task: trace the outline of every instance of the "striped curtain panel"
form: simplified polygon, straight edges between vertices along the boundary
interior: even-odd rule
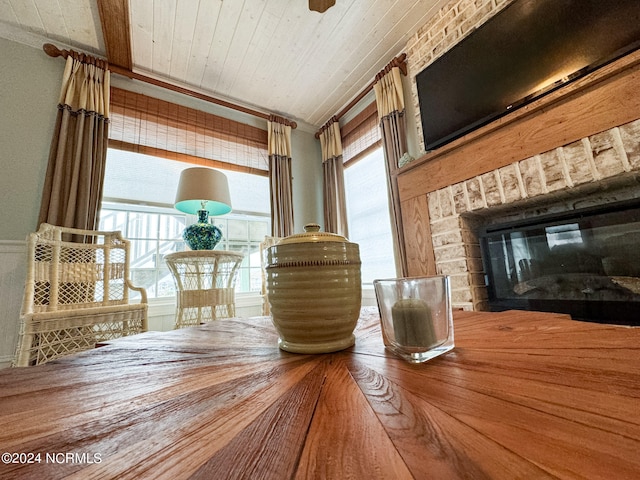
[[[402,275],[406,276],[408,271],[405,252],[402,223],[396,174],[400,160],[407,151],[405,108],[400,68],[394,66],[378,74],[374,88],[386,162],[387,174],[392,205],[391,213],[394,235],[394,246],[396,250],[396,260],[401,269]]]
[[[272,237],[284,237],[293,234],[294,226],[291,163],[291,127],[286,120],[272,115],[268,121],[268,150],[271,208]]]
[[[60,95],[55,129],[51,144],[48,164],[40,209],[38,224],[45,222],[55,225],[90,230],[96,230],[98,224],[105,169],[108,137],[110,73],[106,62],[72,51],[67,57]]]
[[[319,137],[321,145],[323,168],[324,202],[324,215],[325,231],[338,234],[348,238],[348,228],[345,192],[343,155],[340,128],[336,118],[332,118],[322,129]]]

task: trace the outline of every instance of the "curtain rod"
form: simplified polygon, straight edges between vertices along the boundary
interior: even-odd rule
[[[185,88],[174,85],[167,82],[143,75],[115,65],[109,65],[108,69],[114,73],[133,79],[179,93],[201,100],[218,105],[270,121],[274,119],[283,120],[279,122],[289,126],[293,129],[297,129],[297,123],[275,115],[261,112],[238,105]],[[78,54],[71,50],[63,50],[50,43],[45,43],[43,47],[44,52],[51,57],[62,57],[66,59],[69,55]]]
[[[393,59],[378,73],[373,81],[368,85],[346,106],[338,113],[331,118],[315,135],[315,138],[319,138],[320,134],[332,123],[339,120],[343,116],[371,91],[376,83],[380,80],[380,78],[390,71],[393,67],[398,67],[404,76],[408,75],[407,74],[406,53],[403,53]]]

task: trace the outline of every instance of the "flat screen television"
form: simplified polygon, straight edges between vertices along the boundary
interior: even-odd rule
[[[430,151],[442,146],[636,49],[640,46],[640,0],[516,0],[482,25],[418,74],[416,80],[425,149]]]

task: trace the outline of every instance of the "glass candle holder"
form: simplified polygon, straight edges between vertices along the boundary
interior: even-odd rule
[[[453,321],[451,307],[449,277],[445,276],[422,277],[373,280],[380,315],[383,340],[386,348],[407,361],[414,363],[425,362],[454,348]]]

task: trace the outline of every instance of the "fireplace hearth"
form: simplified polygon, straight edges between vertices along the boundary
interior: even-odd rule
[[[494,311],[521,309],[569,313],[573,319],[640,326],[640,199],[626,201],[511,222],[486,226],[479,231],[479,239],[487,289],[489,308]]]

